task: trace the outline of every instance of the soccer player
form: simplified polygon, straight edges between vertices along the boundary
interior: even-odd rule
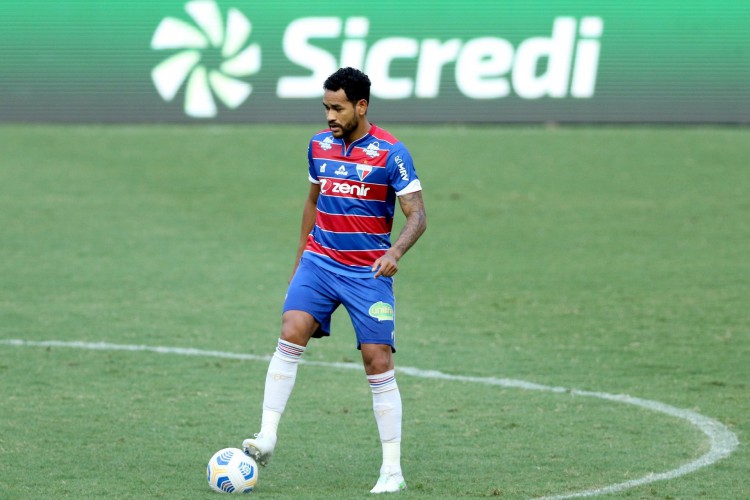
[[[342,303],[351,317],[372,395],[374,414],[382,445],[382,463],[379,477],[371,493],[397,492],[406,488],[400,462],[402,403],[394,372],[395,332],[395,303],[392,280],[399,268],[399,260],[426,230],[426,216],[419,182],[410,154],[404,145],[386,131],[370,123],[367,116],[371,82],[365,73],[352,68],[341,68],[325,80],[323,103],[329,128],[313,135],[308,150],[309,192],[303,210],[300,240],[296,261],[283,308],[281,335],[267,371],[260,433],[243,442],[243,449],[261,465],[266,464],[276,446],[278,425],[294,385],[299,361],[310,339],[330,335],[331,314]],[[392,246],[390,237],[396,198],[407,220]]]

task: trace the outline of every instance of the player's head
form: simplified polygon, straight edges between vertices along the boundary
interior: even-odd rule
[[[357,102],[363,100],[369,104],[371,83],[367,75],[357,69],[350,67],[345,68],[341,68],[328,77],[323,86],[324,90],[333,91],[343,90],[351,104],[356,106]]]
[[[326,112],[326,118],[334,137],[347,139],[353,132],[359,128],[361,123],[366,123],[366,114],[369,103],[371,83],[367,75],[354,68],[349,67],[339,69],[326,80],[323,86],[325,91],[323,102]]]

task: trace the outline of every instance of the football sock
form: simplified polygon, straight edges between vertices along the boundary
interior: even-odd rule
[[[299,361],[306,347],[301,346],[279,339],[277,348],[269,364],[264,391],[263,410],[261,429],[260,433],[264,435],[276,435],[280,419],[290,396],[295,383]]]
[[[401,427],[402,421],[402,404],[399,390],[395,378],[394,369],[382,374],[367,376],[373,396],[373,409],[382,445],[383,459],[381,472],[401,472],[400,459]]]

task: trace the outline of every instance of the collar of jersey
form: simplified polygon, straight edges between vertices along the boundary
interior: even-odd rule
[[[371,123],[371,127],[366,134],[362,137],[354,141],[350,144],[348,148],[347,148],[344,140],[342,138],[341,141],[342,146],[344,149],[344,156],[350,156],[352,150],[353,150],[354,146],[372,137],[372,132],[376,125],[372,124]]]

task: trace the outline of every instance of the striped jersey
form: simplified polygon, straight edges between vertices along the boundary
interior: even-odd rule
[[[385,130],[373,125],[368,134],[347,146],[342,139],[336,139],[328,128],[312,136],[308,150],[308,164],[309,181],[320,185],[315,226],[308,237],[303,258],[310,259],[319,266],[336,273],[356,277],[372,277],[371,265],[391,247],[390,236],[393,221],[396,197],[421,190],[421,185],[416,173],[411,156],[405,146]]]

